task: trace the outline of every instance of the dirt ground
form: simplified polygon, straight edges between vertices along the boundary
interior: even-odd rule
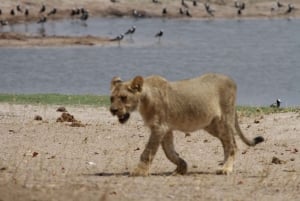
[[[178,9],[185,8],[181,4],[181,0],[159,0],[159,3],[153,3],[152,0],[117,0],[116,4],[108,0],[53,0],[49,1],[41,0],[2,0],[0,7],[1,11],[0,20],[4,22],[7,21],[9,25],[20,23],[37,22],[43,15],[47,17],[47,21],[65,19],[79,18],[79,16],[75,17],[70,16],[72,8],[84,8],[89,11],[89,16],[108,17],[135,17],[132,10],[137,10],[138,16],[147,17],[180,18],[201,19],[214,19],[225,18],[229,19],[244,18],[300,18],[300,0],[281,1],[285,6],[278,8],[275,0],[244,0],[240,2],[246,2],[246,9],[242,11],[242,15],[237,17],[237,8],[234,7],[234,0],[209,0],[211,6],[215,11],[213,17],[206,13],[203,0],[199,0],[197,6],[194,7],[191,0],[185,0],[185,2],[192,17],[180,14]],[[60,46],[65,45],[102,45],[110,42],[108,38],[102,37],[72,37],[68,36],[60,37],[51,36],[41,37],[35,37],[24,34],[19,34],[18,38],[14,37],[14,33],[5,33],[0,36],[0,47],[15,46],[51,46],[56,45]],[[288,7],[288,3],[292,3],[295,8],[290,14],[286,14]],[[55,15],[47,16],[47,13],[54,8],[58,9]],[[42,4],[46,4],[46,11],[39,14]],[[24,13],[25,8],[29,8],[29,15],[25,18]],[[16,10],[17,5],[21,5],[22,13]],[[163,7],[167,9],[167,14],[162,14]],[[16,15],[9,14],[13,8]],[[270,8],[274,8],[272,12]]]
[[[240,123],[245,135],[252,138],[260,134],[267,140],[255,147],[248,147],[236,136],[239,149],[236,160],[234,173],[228,176],[214,174],[223,157],[221,144],[217,139],[202,131],[198,131],[186,137],[184,133],[176,132],[175,144],[178,152],[189,164],[188,174],[183,176],[174,176],[169,174],[176,168],[173,164],[167,160],[161,148],[153,161],[150,177],[129,177],[129,173],[136,165],[149,135],[149,130],[145,128],[139,115],[135,112],[125,125],[120,125],[115,117],[111,116],[107,108],[84,106],[67,106],[67,111],[81,124],[74,124],[70,122],[56,122],[57,118],[61,117],[62,113],[56,111],[59,106],[39,105],[18,105],[7,103],[0,103],[0,201],[19,200],[62,200],[66,201],[77,200],[101,201],[108,200],[126,200],[130,201],[153,200],[210,200],[251,201],[256,200],[265,201],[300,200],[300,162],[299,151],[300,139],[299,135],[300,127],[300,113],[281,113],[248,117],[240,113]],[[35,120],[39,116],[43,120]]]

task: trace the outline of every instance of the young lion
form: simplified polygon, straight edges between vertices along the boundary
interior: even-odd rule
[[[110,110],[112,114],[117,116],[120,123],[124,123],[129,119],[131,111],[132,112],[138,109],[145,123],[151,129],[151,134],[148,142],[142,154],[138,165],[131,175],[136,176],[144,176],[148,175],[150,166],[160,144],[169,160],[177,166],[175,173],[184,174],[187,172],[187,163],[178,155],[174,149],[173,138],[173,131],[178,130],[184,132],[192,132],[201,129],[205,130],[214,136],[220,139],[224,150],[224,161],[222,169],[217,171],[218,174],[229,174],[233,169],[233,164],[236,151],[236,143],[234,137],[236,132],[247,145],[252,146],[264,141],[263,137],[257,137],[252,140],[248,140],[242,133],[238,123],[235,105],[237,88],[235,82],[225,75],[209,73],[192,79],[183,80],[175,82],[170,82],[162,77],[158,76],[143,77],[137,76],[132,80],[124,82],[118,77],[114,77],[111,82],[111,103]]]

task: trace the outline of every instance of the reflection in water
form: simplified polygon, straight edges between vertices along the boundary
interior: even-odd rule
[[[299,64],[300,40],[299,36],[300,28],[300,20],[242,20],[238,21],[232,20],[175,20],[145,19],[141,20],[108,18],[104,19],[90,18],[86,23],[86,27],[82,26],[82,22],[78,20],[53,22],[50,21],[44,24],[44,33],[48,35],[71,35],[76,36],[89,35],[106,36],[112,38],[127,31],[130,26],[136,26],[136,30],[132,38],[126,34],[119,47],[117,42],[111,45],[101,45],[92,47],[38,48],[0,48],[0,93],[49,93],[94,94],[109,94],[109,84],[112,77],[118,75],[125,80],[137,75],[145,76],[155,74],[161,75],[170,80],[177,80],[197,76],[206,72],[215,72],[224,73],[234,78],[238,84],[238,103],[246,105],[269,105],[279,97],[282,101],[281,105],[299,105],[300,99],[300,75]],[[38,34],[37,30],[42,27],[39,23],[27,24],[28,32]],[[160,42],[154,36],[161,29],[165,30]],[[15,31],[24,31],[25,25],[15,25]],[[10,27],[2,27],[3,30]]]

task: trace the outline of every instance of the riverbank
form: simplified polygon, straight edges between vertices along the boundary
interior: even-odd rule
[[[17,104],[11,103],[0,103],[0,130],[1,134],[0,149],[0,194],[2,200],[87,200],[91,201],[108,200],[176,200],[251,200],[258,199],[262,201],[299,200],[300,169],[299,150],[300,139],[298,134],[300,129],[299,118],[299,112],[276,113],[255,115],[238,115],[241,127],[247,137],[252,138],[260,134],[267,140],[255,147],[248,147],[236,136],[238,150],[234,174],[227,176],[214,174],[218,164],[223,158],[223,153],[220,141],[203,131],[197,131],[186,137],[183,133],[175,132],[175,142],[177,151],[187,162],[189,166],[187,176],[173,176],[168,174],[176,167],[167,160],[160,148],[150,170],[152,174],[148,177],[129,177],[127,173],[134,168],[149,136],[149,131],[137,113],[133,113],[129,121],[125,125],[120,125],[115,117],[110,114],[107,107],[80,105]],[[73,122],[62,122],[57,120],[62,114],[61,106],[65,106],[65,110],[76,119],[77,125]]]
[[[221,0],[210,0],[210,8],[214,11],[212,15],[205,11],[204,3],[199,1],[195,7],[191,1],[185,1],[188,8],[184,7],[179,0],[160,0],[159,3],[154,3],[150,0],[119,0],[114,3],[109,0],[80,0],[75,2],[68,0],[38,1],[28,0],[24,1],[14,0],[4,0],[1,4],[1,12],[0,19],[3,25],[0,25],[0,32],[2,26],[11,26],[15,24],[28,23],[35,23],[46,17],[46,23],[50,21],[64,19],[77,20],[81,21],[82,14],[71,15],[72,10],[83,10],[87,13],[89,17],[121,17],[144,18],[154,17],[170,19],[173,18],[184,18],[193,20],[200,19],[234,19],[265,18],[300,18],[300,13],[298,9],[300,6],[300,0],[295,0],[287,2],[281,2],[285,5],[279,8],[275,1],[266,0],[262,1],[245,0],[245,8],[240,15],[236,14],[238,9],[234,6],[234,0],[225,1]],[[100,36],[84,36],[80,37],[62,36],[34,36],[23,33],[8,32],[0,34],[0,47],[5,47],[10,46],[14,47],[39,46],[54,46],[77,45],[102,45],[112,43],[109,38]],[[288,3],[291,3],[294,7],[293,11],[288,14]],[[40,12],[43,4],[45,7],[45,12]],[[55,14],[49,14],[55,8],[56,10]],[[162,13],[163,9],[166,9],[166,14]],[[25,15],[26,8],[29,14]],[[183,10],[183,14],[178,11],[181,9]],[[20,9],[17,9],[18,4]],[[189,14],[187,16],[187,9]],[[11,14],[12,10],[14,14]]]

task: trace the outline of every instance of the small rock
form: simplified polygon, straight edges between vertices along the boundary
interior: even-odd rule
[[[38,121],[42,121],[43,120],[41,116],[39,115],[35,115],[34,120]]]
[[[66,108],[62,106],[60,107],[58,107],[56,111],[59,112],[67,112]]]
[[[272,163],[277,164],[283,164],[286,162],[282,160],[274,156],[273,155],[272,162]]]
[[[32,155],[32,157],[36,157],[39,153],[37,152],[33,152]]]

